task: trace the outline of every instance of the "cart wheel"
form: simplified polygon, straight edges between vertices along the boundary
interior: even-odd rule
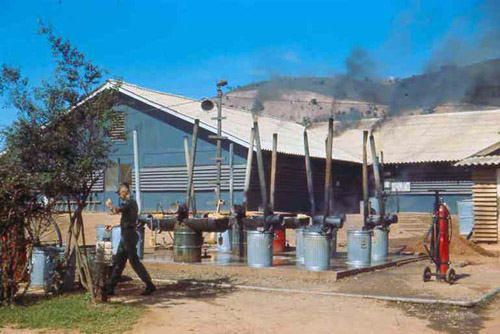
[[[426,282],[430,281],[431,279],[431,271],[430,267],[425,267],[423,274],[423,281]]]
[[[456,273],[454,269],[453,268],[449,268],[446,274],[446,281],[451,284],[455,283],[456,281]]]

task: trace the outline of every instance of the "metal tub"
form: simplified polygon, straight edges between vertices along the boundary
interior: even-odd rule
[[[307,231],[307,230],[303,233],[304,237],[304,263],[306,270],[317,271],[321,271],[330,269],[330,262],[331,252],[330,247],[331,243],[330,236],[326,234],[319,232]]]
[[[369,266],[371,262],[371,247],[372,231],[360,230],[348,230],[347,235],[347,264],[356,267],[360,267]]]
[[[297,228],[296,230],[295,228],[296,248],[296,261],[299,262],[304,262],[304,235],[305,229],[303,228]]]
[[[371,245],[371,256],[372,262],[383,262],[387,260],[388,256],[388,247],[389,243],[388,238],[389,232],[388,228],[382,227],[375,227],[373,230],[373,235]]]
[[[217,250],[221,252],[230,252],[232,248],[232,231],[233,230],[229,229],[224,232],[220,233],[217,233]]]
[[[271,267],[273,260],[273,232],[268,231],[264,232],[256,231],[250,231],[246,231],[247,237],[247,262],[249,267]]]
[[[112,228],[111,233],[111,240],[113,248],[113,255],[116,255],[121,239],[121,226],[117,226]],[[140,259],[143,259],[144,253],[144,235],[145,231],[144,228],[139,228],[141,229],[137,229],[138,238],[137,247],[137,253]]]
[[[174,252],[174,262],[186,262],[190,263],[195,262],[201,262],[201,253],[203,241],[202,233],[195,231],[188,227],[183,224],[176,227],[174,231],[174,244],[173,248]]]

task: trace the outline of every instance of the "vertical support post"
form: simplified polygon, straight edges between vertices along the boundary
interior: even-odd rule
[[[379,216],[382,217],[385,215],[385,211],[381,186],[381,179],[380,170],[379,159],[376,153],[375,141],[374,139],[373,132],[371,132],[369,137],[370,141],[371,150],[371,154],[373,162],[373,168],[375,185],[376,195],[379,207]]]
[[[218,106],[217,111],[217,135],[216,158],[216,167],[217,171],[216,182],[216,207],[221,199],[221,180],[222,158],[222,90],[219,86],[217,90],[219,102],[217,105]]]
[[[234,204],[234,144],[230,142],[229,151],[229,207],[231,211]]]
[[[133,150],[134,154],[135,184],[135,194],[138,207],[138,212],[140,215],[142,208],[141,194],[140,187],[140,167],[139,156],[138,137],[137,130],[133,130]]]
[[[367,153],[368,137],[368,131],[364,129],[363,134],[363,157],[362,174],[363,208],[363,217],[364,227],[367,228],[367,221],[370,209],[369,204],[369,196],[368,173]]]
[[[309,150],[308,137],[307,130],[304,130],[303,137],[304,135],[304,149],[305,163],[307,182],[309,198],[310,206],[310,213],[314,218],[316,211],[314,193],[313,186],[312,169]]]
[[[191,156],[189,148],[188,136],[184,136],[184,150],[185,154],[186,166],[188,177],[189,178],[191,160]],[[192,205],[191,203],[193,214],[194,217],[197,213],[196,203],[195,194],[194,180],[193,178],[193,183],[191,188],[190,190],[191,194],[191,199]]]
[[[249,192],[251,177],[253,154],[255,138],[255,129],[253,128],[252,127],[251,132],[249,146],[247,156],[247,161],[245,177],[244,194],[245,210],[248,210]]]
[[[277,161],[277,152],[278,134],[274,132],[273,137],[272,155],[271,160],[271,170],[270,191],[270,210],[274,212],[275,206],[275,195],[276,183]]]
[[[325,217],[330,215],[330,199],[332,182],[331,181],[332,157],[333,132],[333,117],[329,117],[328,132],[326,147],[326,155],[325,178],[324,209],[324,213]]]
[[[260,137],[258,125],[258,121],[256,119],[254,122],[255,140],[257,151],[257,157],[258,171],[260,186],[262,202],[264,213],[265,216],[269,214],[269,210],[268,206],[267,195],[265,180],[265,174],[264,165],[261,147]]]
[[[199,119],[196,119],[194,125],[193,129],[192,148],[190,154],[191,152],[191,160],[189,168],[188,177],[188,185],[186,195],[186,204],[189,212],[190,205],[191,199],[191,190],[193,186],[194,174],[194,169],[196,156],[197,146],[197,141],[199,125]]]

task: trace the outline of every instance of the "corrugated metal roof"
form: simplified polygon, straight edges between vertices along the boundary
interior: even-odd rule
[[[490,156],[475,156],[467,158],[455,164],[455,166],[499,166],[500,164],[500,156],[498,155],[492,155]]]
[[[200,101],[176,95],[169,94],[152,90],[123,82],[118,85],[121,92],[159,109],[193,123],[195,118],[200,120],[200,126],[216,134],[216,120],[210,119],[216,116],[216,111],[206,112],[201,109]],[[296,155],[304,155],[303,138],[304,127],[296,123],[268,117],[258,117],[262,149],[270,151],[272,147],[272,133],[278,133],[278,152]],[[223,121],[223,135],[227,136],[232,140],[248,148],[253,119],[250,112],[224,106],[222,115],[227,118]],[[326,131],[320,140],[324,143],[317,145],[314,140],[310,145],[310,153],[312,157],[325,158],[325,145]],[[360,163],[360,158],[336,147],[333,152],[333,158],[337,160]]]
[[[396,118],[362,120],[354,125],[352,129],[347,129],[334,139],[334,146],[339,147],[357,157],[362,159],[362,133],[364,129],[370,129],[376,124],[376,129],[374,133],[377,151],[384,151],[384,163],[413,163],[459,161],[471,156],[484,149],[500,141],[500,110],[491,110],[411,116],[404,116]],[[327,123],[322,123],[314,126],[310,129],[311,137],[325,137],[327,129]]]

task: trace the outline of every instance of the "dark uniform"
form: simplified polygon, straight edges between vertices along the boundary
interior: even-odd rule
[[[151,278],[137,255],[137,244],[138,240],[137,227],[138,207],[136,202],[133,198],[129,198],[120,204],[118,211],[122,214],[120,222],[121,228],[121,238],[116,255],[113,262],[113,266],[111,275],[106,285],[106,289],[110,294],[114,293],[114,288],[118,282],[126,265],[127,259],[129,260],[132,267],[137,274],[147,287],[153,287]]]

